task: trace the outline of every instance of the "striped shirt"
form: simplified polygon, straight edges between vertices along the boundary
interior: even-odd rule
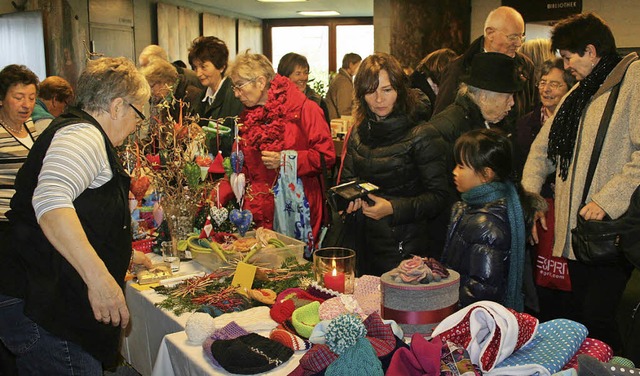
[[[25,146],[10,133],[4,127],[0,126],[0,221],[7,221],[6,214],[10,207],[10,201],[15,192],[14,187],[15,179],[18,171],[25,162],[31,146]],[[30,118],[25,124],[32,139],[35,140],[38,135],[33,122]]]
[[[74,208],[73,201],[87,189],[95,189],[103,185],[111,179],[113,175],[108,159],[104,137],[95,126],[85,123],[80,123],[67,126],[57,132],[53,138],[45,156],[40,174],[38,178],[38,183],[33,195],[32,202],[38,222],[44,213],[59,208]]]

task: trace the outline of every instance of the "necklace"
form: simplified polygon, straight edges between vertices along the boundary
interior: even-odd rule
[[[22,131],[23,127],[22,125],[19,125],[18,129],[15,129],[11,127],[5,122],[1,119],[0,120],[0,124],[6,129],[12,132],[13,133],[19,133]]]

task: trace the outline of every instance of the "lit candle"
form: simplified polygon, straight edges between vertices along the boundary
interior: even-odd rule
[[[336,268],[336,263],[334,258],[332,261],[332,270],[325,273],[324,276],[324,286],[329,289],[342,293],[344,293],[345,287],[345,272],[338,272]]]

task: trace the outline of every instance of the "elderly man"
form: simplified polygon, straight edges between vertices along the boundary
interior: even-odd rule
[[[514,106],[506,120],[509,127],[513,127],[517,119],[531,110],[537,101],[534,73],[534,65],[530,59],[517,51],[525,39],[525,27],[523,17],[513,8],[502,6],[491,11],[485,20],[484,35],[474,41],[464,54],[453,60],[444,74],[434,108],[434,115],[442,111],[454,101],[462,76],[468,74],[474,56],[483,52],[491,52],[500,53],[515,59],[516,74],[523,87],[514,94]]]
[[[38,95],[32,117],[38,133],[41,133],[51,122],[55,118],[61,115],[66,109],[69,104],[73,101],[74,93],[70,83],[63,78],[58,76],[50,76],[43,80],[40,84]]]
[[[342,62],[342,67],[333,79],[330,84],[325,98],[329,112],[329,118],[334,119],[339,118],[344,115],[351,116],[353,97],[353,78],[362,60],[360,55],[353,53],[348,53],[344,55]]]

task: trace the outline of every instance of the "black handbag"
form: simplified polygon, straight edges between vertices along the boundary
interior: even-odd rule
[[[640,226],[640,188],[637,188],[631,198],[629,208],[626,213],[616,220],[586,220],[578,214],[576,227],[570,231],[573,251],[577,260],[588,265],[609,265],[618,262],[626,254],[628,258],[633,258],[636,266],[640,265]],[[606,105],[598,130],[587,174],[581,203],[581,207],[586,205],[587,196],[593,177],[611,117],[620,88],[618,83],[612,90]]]

